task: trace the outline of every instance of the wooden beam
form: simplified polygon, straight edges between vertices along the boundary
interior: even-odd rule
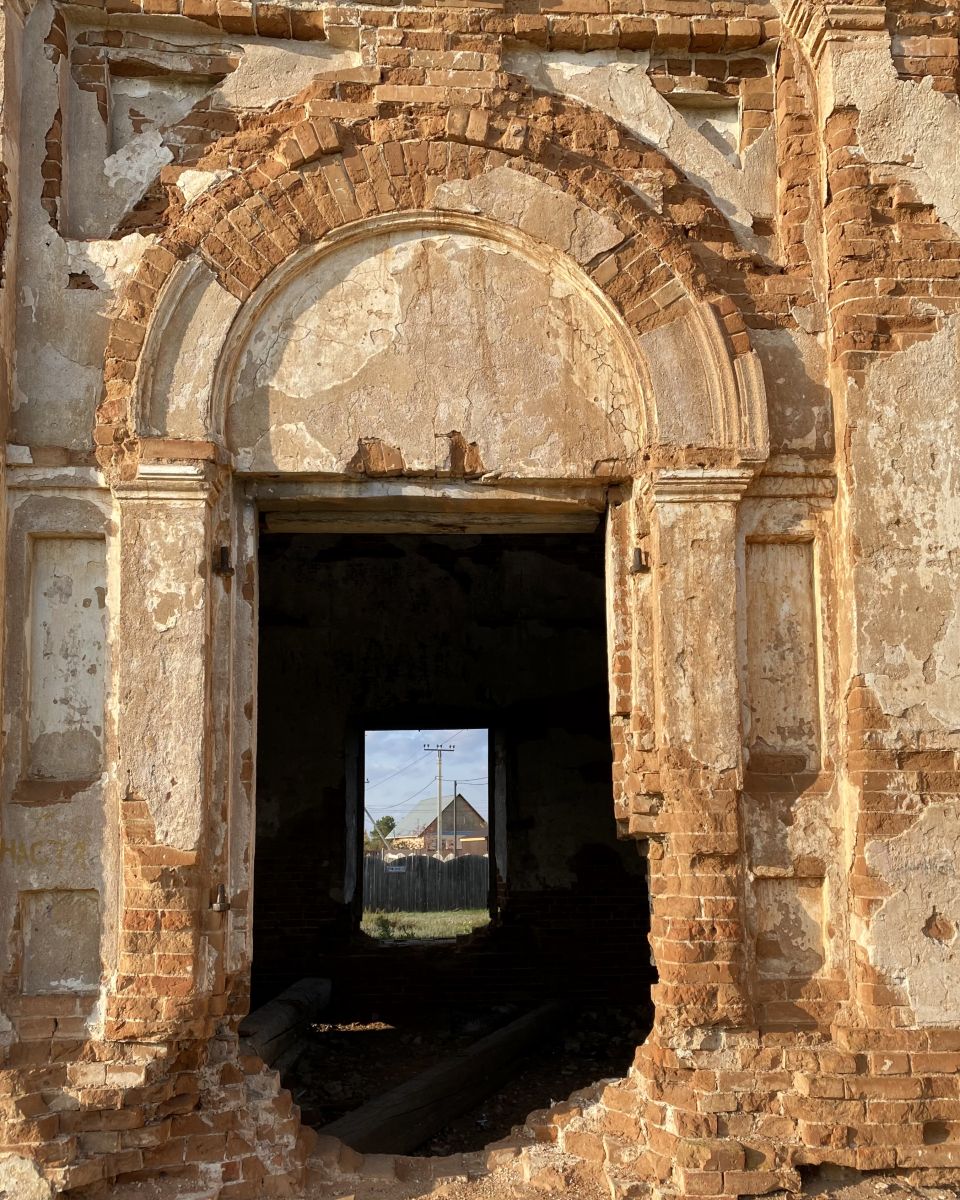
[[[410,1152],[452,1119],[475,1106],[516,1074],[518,1056],[554,1031],[563,1006],[555,1001],[541,1006],[459,1052],[448,1055],[443,1061],[340,1118],[319,1131],[324,1135],[335,1137],[355,1151],[403,1154]]]
[[[282,992],[273,999],[245,1017],[239,1028],[241,1051],[247,1049],[257,1054],[268,1065],[273,1065],[282,1053],[303,1035],[308,1027],[329,1002],[332,988],[330,980],[319,978],[304,978]]]

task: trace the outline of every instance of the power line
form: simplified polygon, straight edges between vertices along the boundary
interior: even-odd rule
[[[436,775],[430,780],[423,787],[406,799],[395,804],[393,804],[388,801],[378,801],[379,804],[383,805],[383,814],[393,812],[403,808],[423,791],[433,783],[437,781]],[[457,780],[458,786],[462,784],[468,784],[475,787],[487,781],[486,777],[478,777],[472,780]]]
[[[381,779],[374,782],[366,784],[366,790],[368,791],[373,789],[403,773],[415,765],[424,761],[422,752],[420,755],[409,763]]]
[[[392,814],[393,811],[398,811],[413,801],[424,791],[437,781],[437,776],[435,776],[416,791],[402,801],[395,804],[391,804],[386,811]]]
[[[423,761],[422,752],[418,757],[408,763],[390,774],[376,781],[366,783],[366,790],[368,791],[385,783],[406,771],[416,764]],[[467,731],[465,728],[457,731],[450,736],[450,740]]]

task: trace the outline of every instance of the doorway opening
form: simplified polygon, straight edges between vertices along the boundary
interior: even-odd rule
[[[274,531],[268,518],[261,523],[257,805],[252,992],[255,1009],[304,978],[330,983],[279,1069],[307,1120],[362,1150],[430,1154],[477,1148],[503,1135],[529,1112],[603,1076],[625,1073],[649,1021],[648,897],[644,863],[634,843],[617,841],[612,802],[603,531],[597,517],[590,529],[527,532],[372,532],[362,529]],[[384,906],[375,924],[367,860],[379,847],[382,867],[423,858],[437,867],[472,859],[485,862],[484,920],[436,936],[392,930]],[[445,1119],[395,1135],[349,1123],[384,1093],[414,1085],[423,1072],[460,1070],[452,1090],[472,1104],[458,1116],[448,1097],[439,1107]],[[478,1061],[489,1086],[498,1052],[504,1059],[498,1091],[475,1091]],[[436,776],[442,776],[438,838]]]
[[[490,816],[489,730],[488,729],[365,730],[363,742],[364,768],[363,798],[364,838],[362,869],[363,901],[362,932],[381,941],[413,946],[425,941],[447,941],[486,925],[494,914],[496,893],[491,867],[493,832]]]

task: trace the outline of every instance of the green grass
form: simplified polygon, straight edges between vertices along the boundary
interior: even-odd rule
[[[489,914],[485,909],[477,910],[456,910],[426,913],[408,912],[395,912],[389,913],[369,911],[364,912],[361,927],[363,932],[381,941],[422,940],[450,938],[467,933],[489,922]]]

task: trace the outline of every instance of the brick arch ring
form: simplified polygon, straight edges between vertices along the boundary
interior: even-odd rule
[[[497,242],[563,275],[595,309],[600,309],[636,373],[638,447],[647,465],[759,466],[768,456],[766,400],[760,368],[736,306],[726,295],[711,293],[674,228],[647,209],[625,182],[602,166],[557,146],[520,118],[484,119],[481,129],[471,136],[472,119],[450,112],[442,135],[354,147],[326,118],[308,118],[278,136],[274,155],[230,178],[201,197],[156,246],[149,248],[124,292],[110,329],[95,437],[100,464],[115,478],[134,476],[145,438],[205,440],[223,448],[225,399],[242,334],[288,281],[333,248],[396,230],[450,230]],[[546,225],[532,229],[522,206],[497,205],[495,198],[485,211],[443,198],[444,185],[463,186],[498,169],[517,172],[554,209],[573,205],[602,221],[609,234],[600,248],[581,261]],[[178,428],[154,417],[167,403],[162,361],[193,354],[199,380],[195,410]],[[210,321],[198,356],[196,331],[184,326],[184,313],[199,308]]]

